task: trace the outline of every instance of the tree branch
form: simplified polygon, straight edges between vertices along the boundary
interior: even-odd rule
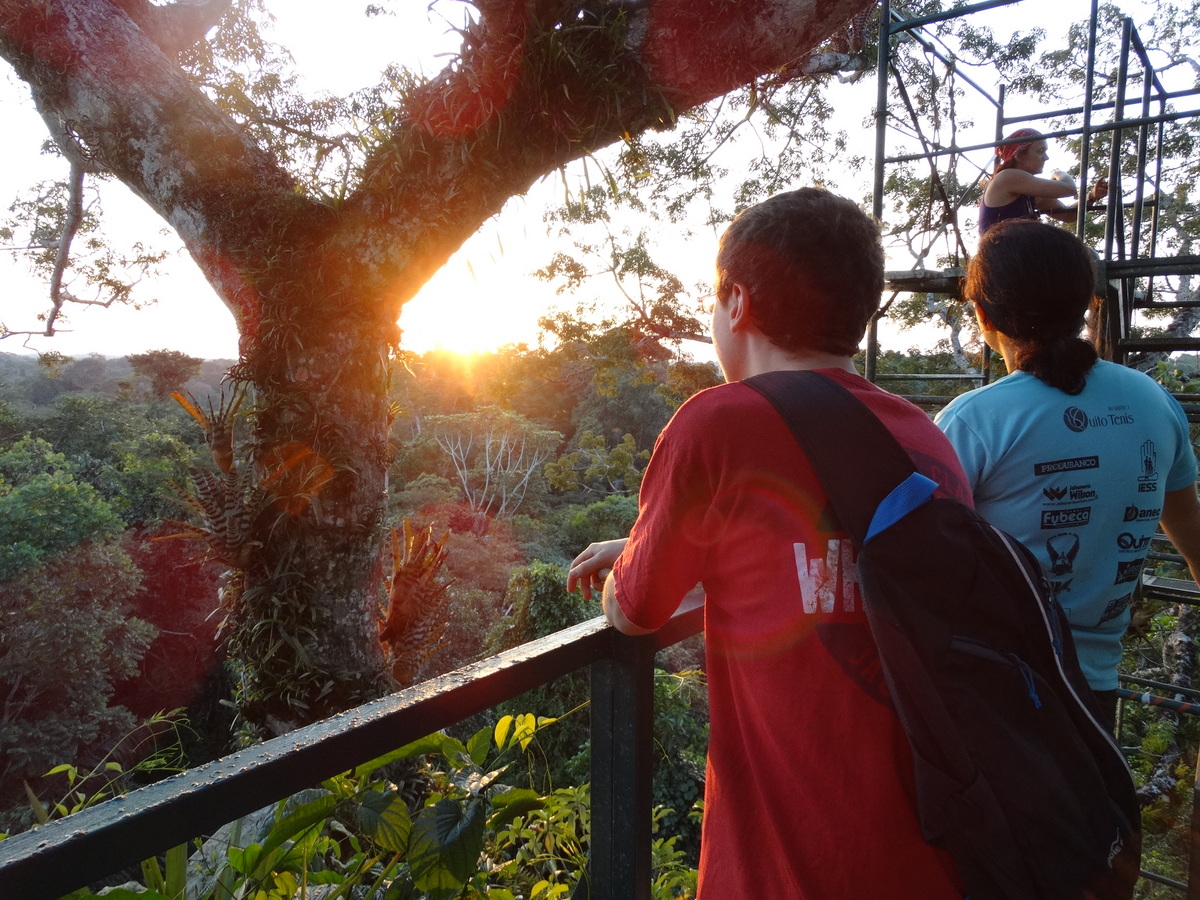
[[[751,4],[718,0],[657,0],[599,21],[570,14],[554,22],[512,18],[511,11],[522,4],[508,4],[509,33],[479,28],[465,32],[461,57],[410,97],[407,116],[371,158],[360,190],[346,201],[345,244],[329,249],[339,257],[356,256],[354,245],[390,246],[398,273],[387,279],[394,297],[410,297],[483,221],[497,213],[510,197],[524,192],[542,175],[635,132],[672,126],[678,111],[703,103],[791,62],[821,41],[837,25],[873,5],[869,0],[763,0]],[[421,253],[405,238],[420,224]],[[608,4],[589,4],[589,8],[619,8]]]
[[[72,162],[68,188],[69,192],[65,218],[59,239],[51,277],[50,288],[51,310],[46,319],[45,336],[55,335],[55,324],[68,297],[63,285],[66,270],[69,264],[72,245],[83,219],[83,193],[84,170],[80,164]]]
[[[871,0],[658,0],[645,4],[573,0],[490,0],[482,22],[465,30],[461,57],[408,97],[398,124],[370,157],[360,186],[336,210],[297,193],[294,178],[236,122],[215,106],[163,51],[200,37],[227,0],[155,6],[143,0],[118,0],[128,16],[114,15],[113,0],[0,0],[0,52],[30,87],[40,112],[63,149],[121,180],[167,220],[238,320],[244,341],[254,342],[261,324],[263,298],[284,281],[290,307],[329,312],[335,322],[371,318],[385,333],[405,303],[480,225],[546,173],[633,133],[672,126],[676,114],[785,65],[813,47]],[[351,307],[329,304],[331,297],[356,297]]]
[[[145,0],[112,0],[113,4],[124,10],[147,36],[166,55],[174,57],[204,39],[207,32],[216,25],[232,4],[232,0],[181,0],[167,5],[157,6]]]

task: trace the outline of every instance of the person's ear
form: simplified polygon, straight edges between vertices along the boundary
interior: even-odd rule
[[[977,321],[979,324],[981,331],[996,331],[995,326],[991,321],[982,305],[977,302],[972,301]]]
[[[733,283],[728,300],[729,326],[731,332],[739,330],[750,323],[750,310],[751,298],[748,289],[742,283]]]

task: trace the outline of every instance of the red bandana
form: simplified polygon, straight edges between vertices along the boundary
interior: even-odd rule
[[[1023,149],[1031,146],[1033,140],[1027,140],[1020,143],[1010,143],[1002,145],[996,147],[996,155],[1002,165],[1006,165]],[[1005,140],[1012,140],[1022,138],[1036,138],[1040,137],[1038,132],[1030,128],[1022,128],[1007,136]]]

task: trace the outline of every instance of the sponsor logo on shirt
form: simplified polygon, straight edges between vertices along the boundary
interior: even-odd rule
[[[1145,509],[1132,505],[1125,508],[1124,519],[1125,522],[1142,521],[1150,520],[1157,521],[1161,518],[1161,508],[1147,508]]]
[[[1051,502],[1088,502],[1096,500],[1098,495],[1096,490],[1092,488],[1090,484],[1058,486],[1048,486],[1042,491],[1045,498]]]
[[[1123,562],[1118,562],[1114,584],[1120,584],[1138,581],[1140,577],[1144,562],[1144,557],[1135,560]],[[1106,621],[1105,618],[1100,621]]]
[[[803,611],[808,614],[841,612],[855,612],[857,608],[856,586],[858,582],[853,543],[848,539],[832,539],[827,542],[824,557],[809,558],[809,549],[804,543],[798,542],[793,544],[797,575],[800,589]]]
[[[1035,464],[1034,469],[1035,476],[1049,475],[1072,471],[1098,469],[1100,465],[1099,456],[1087,456],[1043,462]]]
[[[1064,424],[1073,432],[1080,433],[1086,430],[1089,424],[1087,415],[1082,409],[1072,406],[1065,409],[1063,415]]]
[[[1112,411],[1118,409],[1124,409],[1128,407],[1111,407],[1109,412],[1098,416],[1090,416],[1079,407],[1072,406],[1065,409],[1063,415],[1064,422],[1071,431],[1081,433],[1090,427],[1095,428],[1104,428],[1112,426],[1131,425],[1136,422],[1132,413]]]
[[[1139,551],[1144,551],[1149,545],[1152,537],[1148,535],[1142,536],[1136,536],[1128,532],[1124,532],[1117,536],[1117,546],[1122,552]]]
[[[1095,624],[1099,625],[1117,617],[1123,613],[1130,605],[1132,594],[1128,594],[1122,597],[1112,600],[1107,606],[1099,621]]]
[[[1086,526],[1090,520],[1091,507],[1078,507],[1058,510],[1046,510],[1041,513],[1041,529],[1047,529],[1068,528]]]
[[[1056,534],[1046,542],[1046,553],[1050,558],[1050,575],[1069,575],[1075,571],[1075,557],[1079,555],[1079,535],[1065,530],[1062,534]]]
[[[1152,440],[1146,440],[1141,446],[1140,450],[1141,456],[1141,473],[1138,477],[1138,491],[1142,493],[1156,492],[1158,488],[1157,460],[1155,446]]]

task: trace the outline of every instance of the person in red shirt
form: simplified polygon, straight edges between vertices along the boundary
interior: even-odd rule
[[[698,393],[681,407],[659,437],[641,485],[638,517],[628,539],[592,544],[574,559],[567,588],[601,593],[604,612],[615,628],[633,635],[661,628],[697,582],[705,591],[706,662],[711,716],[698,896],[702,900],[777,898],[820,900],[884,896],[892,900],[961,900],[964,892],[951,859],[924,841],[915,809],[911,751],[889,700],[855,578],[854,547],[838,524],[805,454],[770,403],[740,380],[772,370],[817,369],[852,390],[891,429],[921,472],[939,483],[941,494],[972,503],[965,477],[950,444],[920,409],[859,377],[851,360],[883,293],[883,256],[878,225],[850,201],[814,187],[773,196],[738,215],[720,240],[712,331],[715,349],[727,383]],[[813,427],[837,428],[833,420]]]

